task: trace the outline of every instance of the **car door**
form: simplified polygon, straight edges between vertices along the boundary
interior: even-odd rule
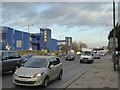
[[[11,69],[14,70],[18,62],[20,65],[22,61],[18,53],[16,52],[9,52],[9,56],[10,56],[9,60],[8,60],[11,66]]]
[[[49,68],[49,72],[50,80],[53,80],[54,79],[56,75],[55,76],[56,72],[56,65],[55,67],[56,60],[57,59],[53,58],[50,60],[49,67],[52,65],[54,66],[51,68]]]
[[[10,64],[8,60],[9,56],[8,52],[2,52],[2,71],[4,72],[9,71],[11,67],[10,68]]]
[[[58,75],[60,71],[60,62],[59,58],[54,57],[56,58],[53,59],[54,61],[53,65],[54,63],[54,75],[53,79],[56,79],[54,78],[58,77]]]
[[[60,62],[60,60],[57,56],[56,61],[56,76],[57,78],[59,74],[61,69],[62,65]]]

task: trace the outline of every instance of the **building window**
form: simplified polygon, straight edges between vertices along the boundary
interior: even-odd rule
[[[17,48],[21,48],[22,47],[22,43],[21,40],[17,40],[16,42],[16,46]]]
[[[32,41],[32,37],[30,37],[30,41]]]

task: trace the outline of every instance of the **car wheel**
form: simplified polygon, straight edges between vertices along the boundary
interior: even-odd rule
[[[80,59],[80,63],[84,63],[81,61]]]
[[[57,79],[60,80],[62,79],[62,74],[63,74],[61,70],[60,72]]]
[[[93,60],[91,60],[90,63],[91,65],[93,62]]]
[[[48,84],[49,80],[49,77],[47,75],[44,80],[43,87],[46,88]]]
[[[75,60],[75,57],[72,59]]]

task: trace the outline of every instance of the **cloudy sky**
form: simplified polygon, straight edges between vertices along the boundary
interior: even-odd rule
[[[2,13],[2,26],[6,26],[11,27],[18,30],[25,31],[27,32],[28,30],[28,25],[32,25],[34,26],[30,26],[30,32],[33,33],[39,33],[39,28],[50,28],[52,31],[52,38],[58,39],[64,39],[64,37],[69,36],[73,38],[73,41],[77,41],[78,42],[80,41],[87,44],[90,47],[97,47],[105,45],[109,44],[108,43],[108,39],[107,39],[109,31],[112,29],[112,2],[8,2],[2,2],[2,4],[0,10]],[[116,13],[116,21],[118,16],[117,17],[117,11]],[[116,6],[117,8],[117,3]],[[118,11],[117,9],[115,10]]]

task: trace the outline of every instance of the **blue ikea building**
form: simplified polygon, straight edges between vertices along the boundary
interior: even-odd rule
[[[30,33],[17,30],[14,29],[9,27],[1,26],[0,27],[0,50],[3,49],[5,49],[6,44],[8,44],[12,50],[30,50],[28,49],[32,48],[32,50],[36,50],[47,49],[49,51],[53,51],[58,50],[58,40],[51,38],[51,29],[47,28],[40,28],[40,33],[32,33],[32,34]],[[70,49],[72,49],[72,39],[71,37],[67,37],[65,38],[66,44],[69,48]]]
[[[14,35],[13,34],[13,29],[8,27],[0,27],[0,43],[1,41],[0,46],[1,48],[0,49],[5,49],[6,42],[7,42],[9,46],[13,49],[14,48],[13,43],[13,39]]]
[[[5,49],[6,44],[8,44],[12,50],[28,50],[30,49],[30,45],[31,46],[33,50],[37,50],[46,49],[50,51],[57,50],[58,44],[57,46],[57,41],[56,39],[52,39],[51,36],[51,29],[45,28],[40,28],[40,33],[32,33],[32,34],[25,32],[13,29],[13,28],[2,26],[0,26],[0,50],[3,49]]]
[[[0,40],[1,38],[0,42],[0,46],[1,48],[0,49],[5,49],[5,45],[8,44],[11,49],[14,50],[28,50],[29,48],[30,41],[29,43],[30,34],[25,32],[17,31],[19,30],[14,30],[13,28],[5,27],[1,26],[0,29],[0,36],[1,36]]]
[[[72,37],[65,37],[65,42],[67,46],[67,48],[68,50],[72,50]]]

